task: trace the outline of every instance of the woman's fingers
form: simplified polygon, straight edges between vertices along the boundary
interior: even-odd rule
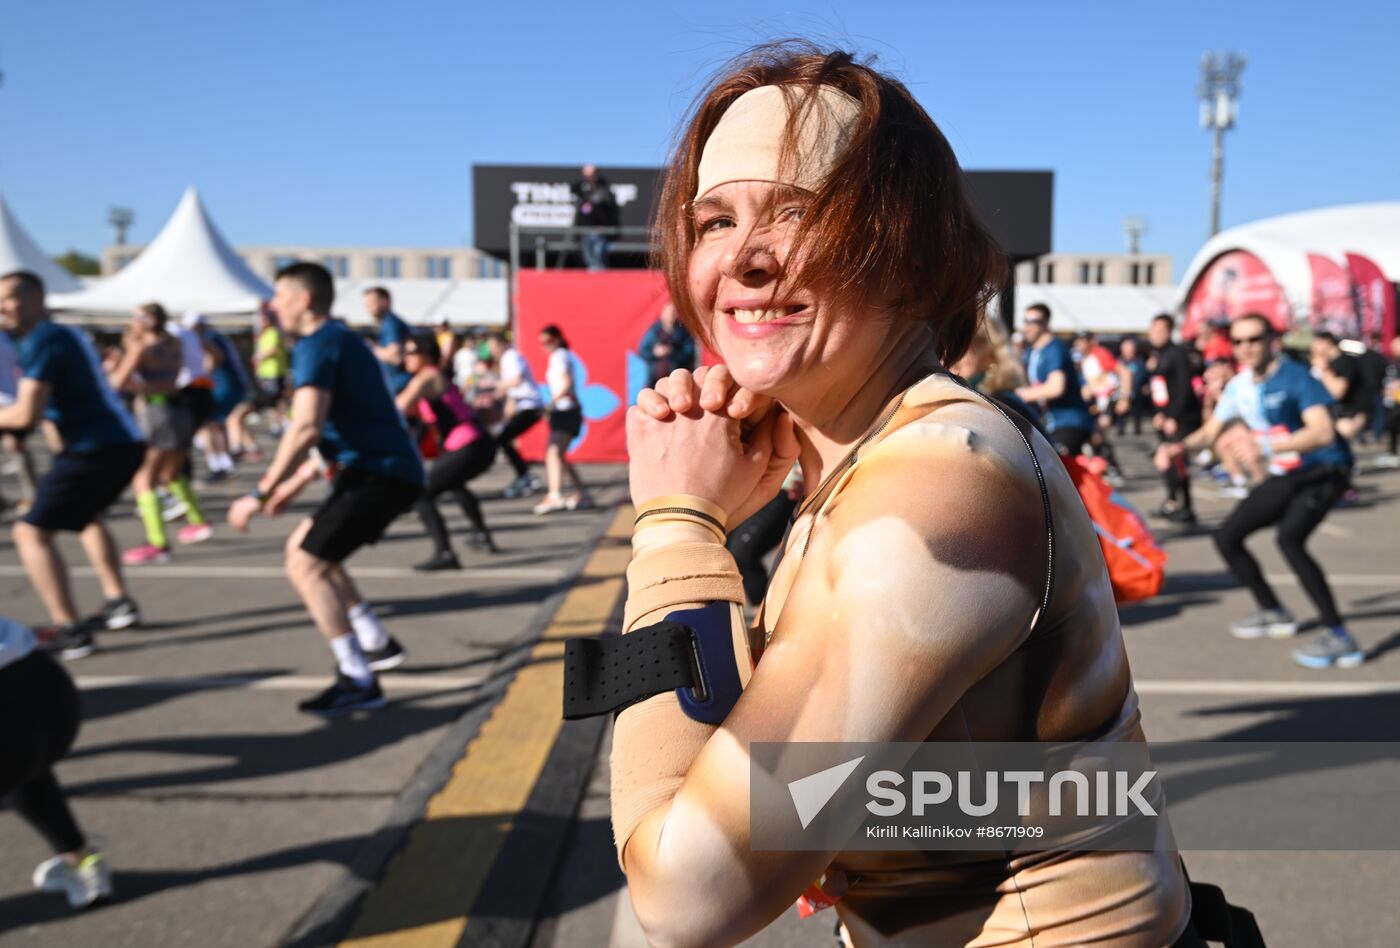
[[[732,375],[726,365],[716,365],[707,368],[703,379],[697,371],[696,377],[702,388],[700,399],[701,407],[708,411],[718,412],[725,410],[735,385]]]
[[[638,394],[637,406],[649,416],[663,420],[672,414],[668,398],[653,389],[644,389]]]
[[[683,414],[691,409],[696,402],[697,394],[692,374],[689,369],[680,368],[673,371],[664,381],[668,383],[667,394],[672,411],[678,414]],[[660,381],[657,389],[661,388]]]
[[[757,419],[763,417],[768,411],[773,402],[771,398],[756,394],[744,388],[737,388],[730,399],[727,412],[730,417],[738,420],[749,419]]]

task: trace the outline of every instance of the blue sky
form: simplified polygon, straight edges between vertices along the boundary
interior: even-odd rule
[[[1055,170],[1055,249],[1098,252],[1123,250],[1122,219],[1137,214],[1149,220],[1143,250],[1174,254],[1177,275],[1207,235],[1209,137],[1199,128],[1194,90],[1202,51],[1230,48],[1247,54],[1239,127],[1227,139],[1224,224],[1333,203],[1400,199],[1400,131],[1393,100],[1400,87],[1400,3],[947,3],[774,4],[724,1],[585,4],[322,0],[223,3],[19,1],[0,5],[0,190],[46,249],[96,251],[108,238],[105,209],[116,203],[136,210],[135,241],[152,238],[189,182],[198,185],[216,220],[234,243],[454,244],[471,242],[470,167],[475,162],[649,164],[661,162],[683,111],[713,69],[752,42],[797,33],[871,53],[913,89],[969,168]]]

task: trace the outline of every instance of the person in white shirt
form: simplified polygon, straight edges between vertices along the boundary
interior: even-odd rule
[[[544,488],[519,454],[514,443],[516,439],[534,426],[544,415],[539,389],[528,364],[521,354],[509,343],[503,333],[495,332],[488,337],[488,349],[497,363],[499,381],[497,391],[505,396],[504,416],[505,422],[497,437],[502,452],[515,471],[516,479],[504,492],[507,498],[526,496]]]
[[[541,330],[540,342],[548,355],[546,379],[550,391],[549,422],[549,438],[546,452],[547,496],[532,509],[536,515],[592,507],[593,502],[575,467],[567,460],[567,448],[582,430],[582,411],[577,399],[576,383],[567,342],[558,326],[550,325]],[[563,492],[563,481],[567,475],[575,491],[566,497]]]

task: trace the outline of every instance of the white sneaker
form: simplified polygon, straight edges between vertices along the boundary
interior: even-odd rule
[[[188,512],[187,504],[170,494],[167,498],[162,498],[162,519],[166,522],[172,522],[185,516]]]
[[[1373,460],[1373,466],[1377,468],[1395,468],[1400,467],[1400,455],[1398,455],[1387,452],[1376,456]]]
[[[77,909],[88,907],[96,902],[110,900],[113,896],[113,885],[110,867],[103,853],[95,853],[85,858],[79,865],[74,866],[61,856],[56,856],[39,865],[33,875],[34,886],[41,891],[66,894],[70,907]]]

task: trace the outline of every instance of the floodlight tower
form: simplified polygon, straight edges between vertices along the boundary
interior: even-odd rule
[[[1233,127],[1238,116],[1238,98],[1240,94],[1240,78],[1246,64],[1246,58],[1233,52],[1222,54],[1205,52],[1201,61],[1201,82],[1197,89],[1200,102],[1201,127],[1213,131],[1213,142],[1211,175],[1212,197],[1210,235],[1214,236],[1220,229],[1220,211],[1223,170],[1223,154],[1224,132]]]
[[[1123,223],[1123,228],[1127,243],[1128,253],[1135,255],[1140,252],[1140,238],[1149,230],[1145,219],[1139,216],[1132,216],[1125,219]]]
[[[130,208],[114,206],[109,209],[107,222],[114,230],[114,243],[119,246],[127,244],[127,233],[134,219],[134,213]]]

